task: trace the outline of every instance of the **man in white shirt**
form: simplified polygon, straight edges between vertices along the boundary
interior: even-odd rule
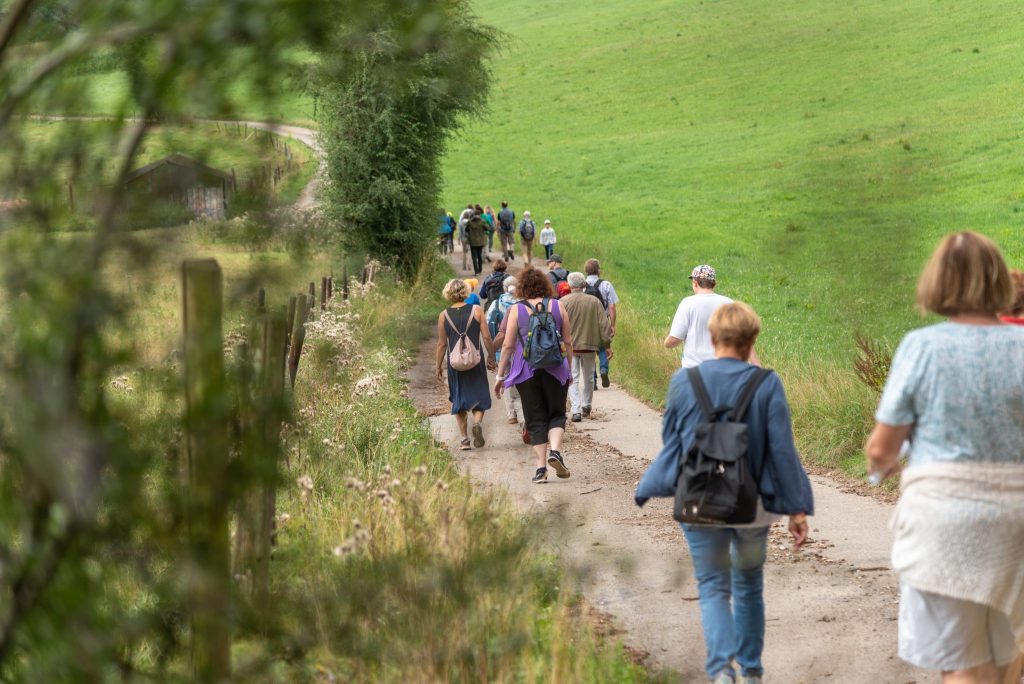
[[[732,303],[732,299],[713,292],[716,285],[716,271],[710,265],[704,264],[694,268],[691,273],[692,289],[694,294],[683,299],[679,304],[668,335],[665,339],[664,346],[670,349],[684,344],[682,359],[682,368],[696,367],[703,362],[714,358],[714,351],[708,327],[708,323],[714,311],[722,305]]]

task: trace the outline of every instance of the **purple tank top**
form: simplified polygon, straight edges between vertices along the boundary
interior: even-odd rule
[[[523,354],[523,341],[526,337],[532,309],[522,302],[516,304],[518,308],[518,326],[515,349],[512,359],[511,368],[504,382],[506,388],[523,382],[532,378],[536,371],[525,361]],[[563,359],[560,365],[542,370],[549,373],[563,385],[567,385],[571,377],[571,370],[567,359]],[[549,305],[557,327],[561,332],[563,320],[559,302],[552,298]]]

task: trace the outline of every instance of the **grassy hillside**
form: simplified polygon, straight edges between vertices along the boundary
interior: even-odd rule
[[[658,402],[679,356],[658,348],[680,298],[689,293],[688,270],[703,261],[718,267],[721,292],[749,301],[766,319],[760,353],[766,362],[821,385],[823,372],[837,382],[835,368],[849,368],[854,331],[892,340],[922,322],[913,309],[913,282],[939,235],[969,227],[993,236],[1018,266],[1024,266],[1021,231],[1024,185],[1019,149],[1024,128],[1017,89],[1024,19],[1011,1],[991,0],[960,7],[926,0],[856,2],[607,0],[583,2],[477,0],[479,15],[511,36],[495,66],[496,84],[490,116],[470,126],[449,152],[445,206],[509,198],[514,209],[553,220],[567,264],[578,269],[586,257],[598,256],[624,299],[616,374],[641,395]]]

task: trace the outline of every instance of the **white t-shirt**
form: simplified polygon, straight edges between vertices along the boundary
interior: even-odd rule
[[[668,335],[684,342],[682,361],[682,368],[696,367],[701,363],[714,358],[714,351],[708,327],[708,323],[714,311],[721,306],[734,302],[730,298],[714,293],[700,293],[684,298],[679,304]]]
[[[610,305],[617,305],[620,301],[613,285],[608,280],[602,280],[598,288],[604,299],[606,311]],[[594,285],[600,279],[600,275],[590,275],[585,278],[588,285]]]

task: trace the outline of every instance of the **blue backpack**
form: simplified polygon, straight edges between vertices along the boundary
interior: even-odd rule
[[[520,315],[519,330],[520,339],[523,350],[523,357],[531,368],[537,370],[555,367],[561,364],[565,358],[564,345],[553,314],[550,309],[551,302],[550,298],[545,298],[533,308],[533,314],[528,316],[528,321],[523,321],[524,316]],[[525,310],[526,305],[521,303]],[[523,337],[525,327],[525,340]]]

